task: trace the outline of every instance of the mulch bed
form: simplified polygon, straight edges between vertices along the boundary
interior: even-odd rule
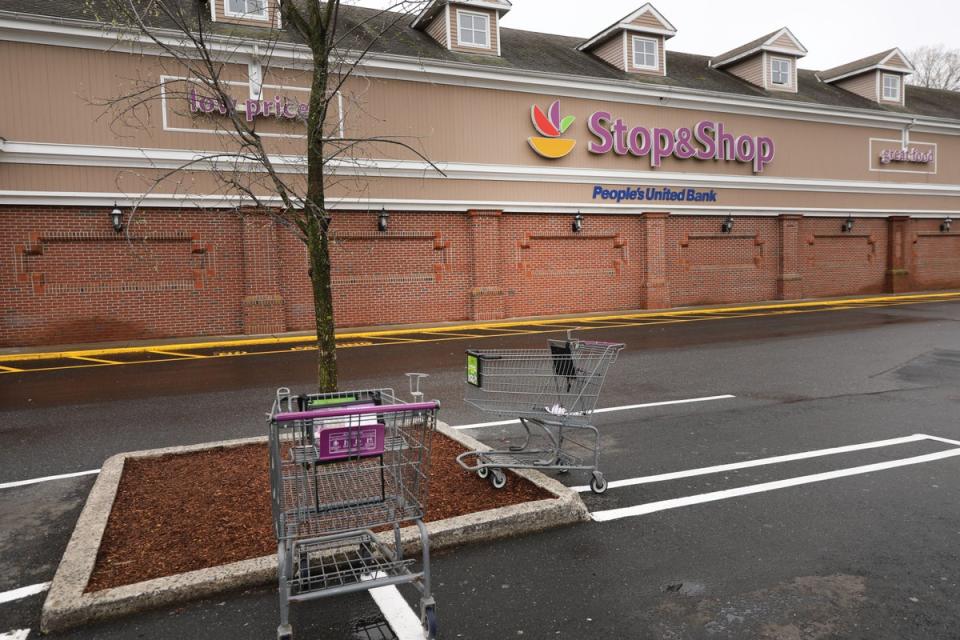
[[[277,552],[271,513],[267,444],[261,444],[126,461],[118,490],[86,593],[171,575],[269,555]],[[434,435],[430,467],[430,494],[425,521],[429,522],[513,504],[552,498],[549,493],[512,473],[505,489],[496,490],[472,473],[464,471],[454,459],[465,450],[460,444],[438,433]]]

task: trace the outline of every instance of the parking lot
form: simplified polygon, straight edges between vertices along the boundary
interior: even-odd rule
[[[442,638],[955,638],[960,616],[957,608],[960,476],[960,332],[960,302],[938,299],[698,312],[679,316],[605,318],[548,325],[531,324],[351,338],[339,355],[343,387],[405,386],[404,371],[427,371],[426,394],[442,401],[441,419],[492,445],[506,443],[518,428],[463,404],[464,349],[535,346],[571,326],[583,326],[582,337],[627,343],[606,382],[595,421],[602,434],[602,468],[611,485],[605,495],[582,494],[594,521],[530,536],[439,552],[434,563],[434,580]],[[45,584],[50,580],[102,461],[117,452],[265,434],[264,415],[276,386],[309,389],[314,354],[293,344],[282,349],[248,345],[234,356],[198,351],[199,357],[160,358],[137,364],[69,363],[46,367],[1,363],[11,371],[0,378],[0,639],[36,637]],[[270,586],[93,626],[54,638],[271,638],[278,622],[275,590]],[[370,597],[357,595],[293,608],[297,638],[389,637],[374,629],[382,613]],[[557,476],[567,485],[583,488],[586,474]]]

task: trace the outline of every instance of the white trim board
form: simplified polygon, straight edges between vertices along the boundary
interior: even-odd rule
[[[582,203],[432,200],[341,197],[330,199],[326,204],[331,210],[369,212],[386,208],[393,211],[446,212],[465,212],[469,210],[499,210],[509,213],[593,214],[616,215],[637,215],[647,212],[661,212],[679,215],[725,216],[732,211],[736,217],[775,217],[786,213],[799,214],[809,217],[845,217],[850,214],[859,217],[885,218],[904,215],[919,218],[941,219],[947,216],[960,217],[960,209],[900,209],[892,213],[889,209],[785,207],[718,206],[714,208],[660,204],[641,206],[624,204],[594,205],[587,202]],[[234,208],[249,201],[239,196],[192,194],[134,194],[119,192],[96,192],[84,193],[68,192],[0,190],[0,205],[97,206],[109,207],[117,201],[123,208],[135,205],[146,207],[178,207],[188,204],[208,208]],[[263,197],[262,202],[281,204],[278,197]]]
[[[574,183],[587,185],[672,186],[699,188],[813,192],[854,193],[873,195],[899,195],[960,196],[960,185],[943,183],[898,183],[857,180],[832,180],[808,178],[782,178],[766,176],[654,171],[639,171],[629,168],[630,160],[624,162],[624,169],[617,170],[551,166],[440,162],[436,165],[447,174],[447,178],[441,178],[427,162],[384,159],[334,161],[328,165],[335,174],[342,175],[387,178],[446,179],[507,182]],[[7,141],[0,162],[51,165],[173,169],[198,159],[212,152],[170,149],[141,149],[137,148]],[[274,161],[280,173],[305,173],[305,156],[274,156]],[[196,165],[197,169],[210,168],[210,163]],[[232,165],[228,157],[223,160]]]
[[[942,460],[960,456],[960,443],[946,439],[922,434],[916,434],[911,436],[820,450],[731,464],[664,474],[625,481],[614,481],[609,483],[610,488],[654,482],[660,482],[739,469],[875,448],[885,447],[925,440],[932,440],[953,445],[950,449],[928,454],[779,480],[678,498],[595,512],[590,515],[596,522],[605,522],[679,508],[820,482]],[[575,487],[579,492],[585,487]]]
[[[960,120],[789,101],[634,82],[522,70],[514,70],[460,62],[431,61],[390,54],[370,54],[363,60],[362,71],[370,76],[439,84],[488,88],[639,104],[656,104],[670,98],[672,107],[843,124],[860,126],[900,128],[916,120],[923,131],[960,136]],[[56,23],[33,16],[0,11],[0,40],[85,48],[107,51],[160,54],[149,42],[84,21],[63,19]],[[270,59],[280,68],[310,69],[310,55],[306,47],[278,42]],[[209,37],[210,48],[245,64],[257,45],[234,38]],[[182,46],[170,31],[168,45]]]

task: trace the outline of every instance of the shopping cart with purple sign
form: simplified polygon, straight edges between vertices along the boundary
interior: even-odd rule
[[[389,388],[295,396],[289,389],[280,388],[270,413],[270,467],[273,517],[278,544],[280,614],[279,639],[292,639],[289,611],[290,603],[346,594],[384,586],[410,584],[420,591],[420,613],[427,638],[435,638],[437,621],[430,583],[429,540],[423,520],[429,493],[429,466],[431,445],[439,403],[435,401],[404,403]],[[408,522],[418,525],[422,550],[419,567],[415,558],[404,558],[399,528]],[[423,395],[411,388],[415,400]],[[412,387],[420,378],[411,378]]]
[[[456,459],[464,469],[477,472],[481,478],[489,478],[496,489],[506,485],[505,469],[520,468],[561,471],[582,470],[591,472],[590,488],[596,493],[604,493],[608,484],[599,469],[600,434],[590,421],[607,373],[624,344],[573,339],[569,334],[567,340],[548,340],[548,349],[490,350],[467,350],[466,402],[486,412],[518,418],[525,431],[523,443],[504,450],[466,452]],[[534,444],[534,432],[541,435]]]

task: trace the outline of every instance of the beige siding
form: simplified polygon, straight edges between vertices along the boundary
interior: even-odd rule
[[[874,102],[878,100],[877,83],[878,79],[876,70],[833,83],[837,86]]]
[[[799,51],[799,50],[793,40],[786,34],[783,34],[770,45],[779,48],[786,49],[794,51]]]
[[[738,62],[726,68],[726,71],[760,88],[764,88],[764,80],[763,57],[760,53]]]
[[[278,3],[274,1],[267,2],[267,20],[261,20],[253,18],[239,18],[226,15],[226,4],[227,0],[213,0],[216,13],[216,21],[248,26],[255,26],[266,27],[274,25],[278,17],[277,13]]]
[[[766,72],[767,84],[767,89],[772,91],[789,92],[797,92],[797,84],[796,80],[797,74],[797,60],[793,57],[768,53],[764,57],[767,68]],[[790,61],[791,71],[788,84],[784,85],[774,84],[772,80],[773,75],[772,68],[774,58],[786,59]]]
[[[449,5],[450,19],[450,31],[452,43],[450,49],[466,53],[483,54],[490,54],[497,55],[498,48],[497,37],[497,19],[496,14],[493,10],[480,9],[472,7],[459,7],[456,5]],[[490,46],[486,48],[477,47],[468,45],[460,45],[459,39],[458,14],[460,11],[477,14],[483,14],[487,16],[489,28],[488,39]]]
[[[633,63],[634,57],[634,34],[627,32],[627,70],[632,73],[637,73],[651,75],[665,75],[664,66],[665,62],[664,51],[664,40],[662,36],[644,35],[640,37],[655,39],[657,43],[658,59],[658,68],[655,70],[635,67]]]
[[[602,45],[593,50],[592,54],[614,67],[621,70],[625,70],[624,49],[624,37],[622,31],[618,35],[612,38]]]
[[[906,61],[898,54],[894,54],[887,62],[886,64],[890,66],[894,66],[903,68],[908,69],[909,67]]]
[[[447,32],[446,11],[440,11],[426,29],[426,33],[432,38],[446,48],[450,46],[447,40]]]
[[[657,19],[655,15],[648,11],[647,11],[631,22],[631,24],[640,27],[644,27],[658,29],[667,29],[667,26]]]

